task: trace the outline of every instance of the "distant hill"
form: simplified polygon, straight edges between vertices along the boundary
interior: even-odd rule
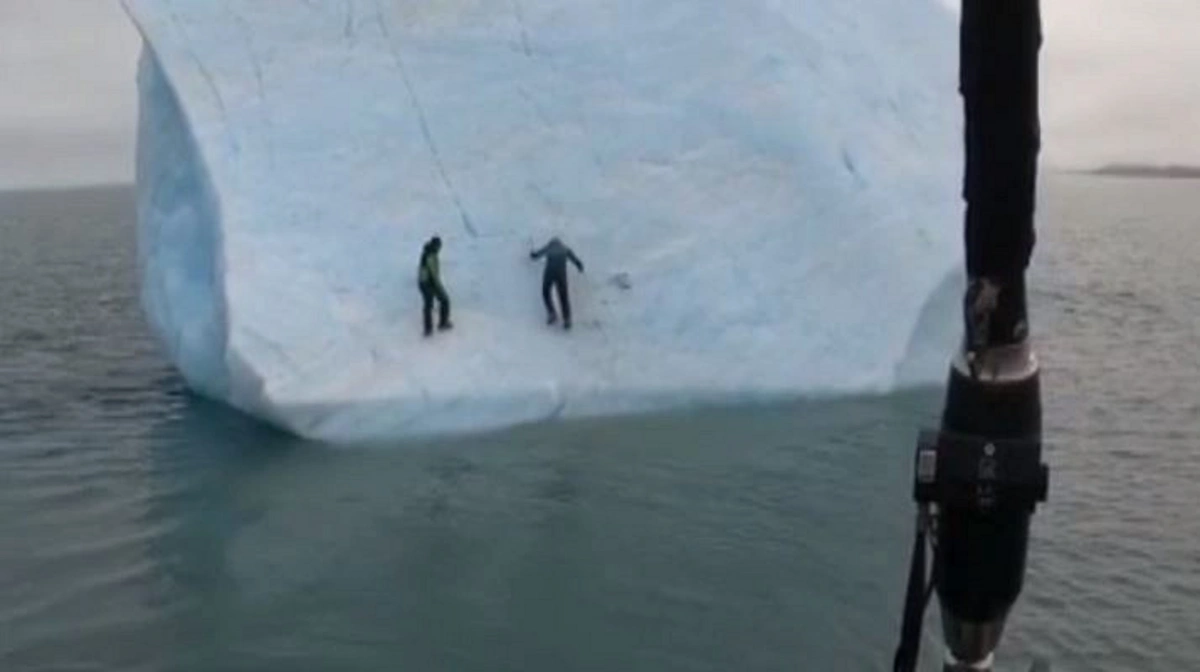
[[[1179,179],[1200,179],[1200,166],[1168,165],[1159,166],[1140,164],[1109,164],[1093,170],[1083,171],[1089,174],[1120,177],[1141,178]]]

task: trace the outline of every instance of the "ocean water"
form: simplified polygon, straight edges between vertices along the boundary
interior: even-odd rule
[[[917,429],[937,420],[940,390],[761,408],[529,427],[487,436],[366,450],[338,449],[292,439],[188,394],[147,333],[137,302],[131,193],[123,188],[0,195],[0,670],[508,670],[560,672],[567,670],[888,670],[897,635],[912,529],[910,456]],[[1033,324],[1043,364],[1052,495],[1035,518],[1027,581],[999,654],[1000,670],[1024,670],[1034,656],[1049,658],[1055,670],[1200,670],[1200,272],[1200,193],[1192,182],[1049,176],[1043,185],[1039,246],[1032,275]],[[936,607],[927,625],[926,669],[937,669]]]

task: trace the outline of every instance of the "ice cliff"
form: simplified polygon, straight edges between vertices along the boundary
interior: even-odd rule
[[[193,388],[300,435],[339,442],[385,440],[412,434],[473,431],[541,419],[808,395],[874,392],[941,380],[956,336],[960,253],[959,119],[953,18],[936,0],[444,0],[293,0],[125,0],[145,42],[139,75],[138,238],[145,312],[172,361]],[[526,253],[557,233],[587,264],[587,275],[571,277],[577,327],[569,333],[544,325],[539,266]],[[455,330],[423,340],[415,275],[420,246],[433,233],[443,238],[442,271],[453,302]]]

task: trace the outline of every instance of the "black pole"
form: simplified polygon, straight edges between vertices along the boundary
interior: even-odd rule
[[[1039,373],[1029,334],[1024,276],[1035,244],[1034,215],[1040,134],[1038,112],[1038,53],[1042,38],[1038,0],[963,0],[960,30],[960,86],[965,112],[965,167],[964,176],[966,265],[969,283],[964,305],[965,336],[963,349],[950,372],[942,424],[943,433],[977,438],[984,442],[1006,441],[1041,453],[1041,407]],[[952,663],[979,664],[989,660],[1000,639],[1008,613],[1022,589],[1033,502],[1017,497],[987,496],[938,505],[934,581],[942,612],[943,633]]]
[[[1009,612],[1022,591],[1031,517],[1037,502],[1045,501],[1049,472],[1041,462],[1042,416],[1039,370],[1028,327],[1025,275],[1035,244],[1034,219],[1040,129],[1038,115],[1038,58],[1041,30],[1038,0],[962,0],[960,35],[960,88],[965,114],[964,227],[968,282],[964,303],[964,340],[950,370],[940,431],[923,433],[916,453],[914,497],[920,508],[900,643],[892,667],[897,672],[915,671],[924,598],[931,586],[938,594],[946,649],[945,672],[989,670]],[[924,543],[927,534],[934,549],[929,583],[925,581]]]
[[[1014,278],[1025,274],[1035,242],[1034,221],[1037,163],[1040,140],[1038,105],[1038,53],[1041,41],[1039,0],[963,0],[960,30],[960,92],[963,98],[965,118],[965,152],[964,197],[967,204],[965,230],[967,272],[972,277]]]

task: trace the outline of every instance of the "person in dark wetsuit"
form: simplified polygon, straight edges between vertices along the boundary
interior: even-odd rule
[[[433,330],[432,315],[433,301],[437,300],[439,304],[439,320],[438,329],[443,330],[451,329],[452,325],[449,319],[450,307],[449,299],[440,278],[440,274],[438,254],[441,248],[441,239],[435,235],[423,247],[420,258],[418,273],[418,285],[423,301],[423,323],[425,336],[430,336]]]
[[[548,315],[548,324],[554,324],[558,319],[552,299],[552,290],[556,290],[563,319],[563,329],[571,329],[571,312],[568,288],[566,263],[570,260],[582,274],[584,266],[571,249],[561,242],[560,238],[554,237],[543,248],[530,252],[530,257],[535,260],[545,255],[546,261],[543,277],[542,293],[544,302]]]

